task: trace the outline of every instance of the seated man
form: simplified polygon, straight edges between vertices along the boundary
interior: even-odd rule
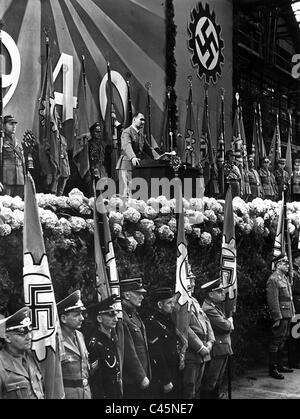
[[[153,149],[145,138],[142,132],[145,124],[145,117],[141,112],[134,114],[131,126],[123,130],[121,137],[121,155],[117,163],[116,169],[119,170],[119,193],[123,196],[130,196],[130,185],[132,178],[132,166],[140,166],[140,161],[147,155],[153,159],[159,159],[160,155]]]

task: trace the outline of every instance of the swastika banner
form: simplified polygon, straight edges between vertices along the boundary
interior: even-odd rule
[[[46,253],[36,199],[34,182],[30,174],[27,174],[25,184],[24,207],[23,250],[23,274],[24,296],[25,304],[30,307],[32,319],[32,349],[40,363],[44,378],[45,386],[46,398],[55,399],[64,397],[61,366],[59,357],[60,347],[59,343],[60,329],[54,292],[48,265],[48,261]]]

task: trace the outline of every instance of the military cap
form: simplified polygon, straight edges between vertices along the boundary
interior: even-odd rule
[[[120,283],[121,288],[122,292],[132,291],[145,293],[146,291],[147,293],[146,289],[143,288],[142,278],[140,277],[134,277],[136,278],[123,279]]]
[[[5,115],[4,118],[3,122],[4,124],[9,123],[18,123],[13,115]]]
[[[260,159],[261,163],[267,162],[265,163],[270,163],[270,161],[268,157],[263,157],[262,159],[261,157],[261,161]]]
[[[155,302],[162,301],[173,297],[174,296],[174,292],[171,288],[167,287],[159,287],[161,288],[152,289],[151,292],[150,296],[152,301]]]
[[[118,297],[115,293],[107,298],[99,302],[94,304],[87,307],[87,312],[92,315],[96,316],[99,314],[108,314],[112,313],[116,315],[117,311],[113,305]]]
[[[29,315],[30,315],[30,311],[29,307],[23,307],[15,313],[10,316],[6,318],[3,317],[0,321],[0,338],[4,338],[5,332],[13,331],[14,330],[23,331],[29,333],[32,329],[32,324]]]
[[[279,254],[279,255],[273,258],[273,262],[276,266],[279,262],[282,262],[283,261],[288,263],[288,259],[286,255],[284,254]]]
[[[60,314],[67,313],[71,311],[75,311],[79,310],[84,312],[85,308],[81,300],[81,294],[80,290],[76,290],[71,294],[64,299],[57,303],[57,307],[59,315]]]
[[[95,130],[99,131],[103,131],[102,130],[100,122],[95,122],[90,128],[91,133],[93,131],[97,131]]]
[[[254,161],[255,155],[253,154],[249,154],[248,156],[248,160],[253,159]]]
[[[279,159],[278,160],[278,164],[285,164],[286,163],[286,159],[282,158],[281,158]]]
[[[294,164],[300,164],[300,159],[298,158],[297,157],[294,161]]]
[[[208,293],[212,291],[219,290],[219,289],[223,289],[223,286],[221,282],[221,278],[218,278],[214,280],[206,283],[201,286],[201,289]]]

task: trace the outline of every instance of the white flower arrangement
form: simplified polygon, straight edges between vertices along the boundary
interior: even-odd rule
[[[141,216],[141,215],[136,209],[132,208],[128,208],[123,214],[124,218],[124,220],[134,223],[136,223],[140,220]]]
[[[200,237],[200,244],[203,246],[209,246],[211,244],[212,238],[211,234],[207,232],[203,232]]]
[[[174,238],[174,232],[172,231],[171,230],[169,226],[165,225],[164,225],[158,228],[158,234],[160,238],[160,239],[172,242]]]

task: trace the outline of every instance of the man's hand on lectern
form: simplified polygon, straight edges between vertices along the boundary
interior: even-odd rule
[[[134,157],[131,161],[133,166],[140,166],[140,160],[138,158]]]

